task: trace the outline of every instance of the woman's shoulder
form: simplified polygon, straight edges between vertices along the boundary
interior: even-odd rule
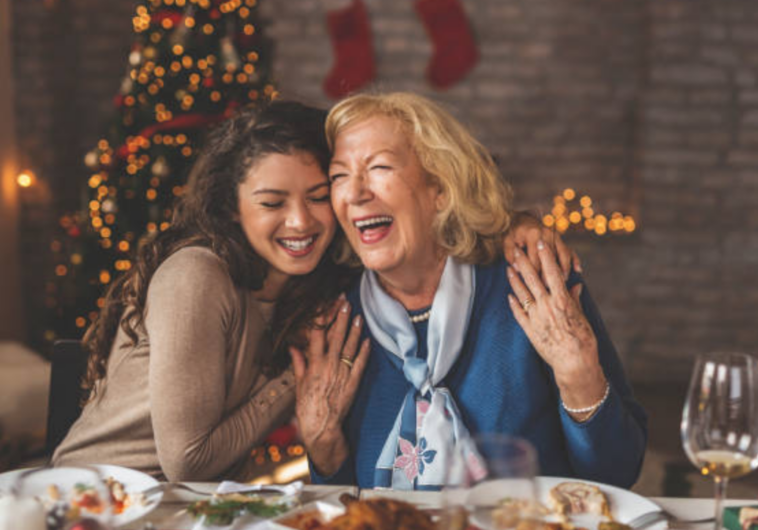
[[[156,270],[151,282],[151,287],[155,284],[172,286],[192,286],[207,285],[213,288],[221,289],[228,288],[234,289],[234,285],[223,260],[207,247],[190,246],[178,250],[163,261]]]

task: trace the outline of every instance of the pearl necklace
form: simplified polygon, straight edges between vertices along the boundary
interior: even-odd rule
[[[409,315],[410,321],[413,323],[418,323],[426,321],[430,318],[431,312],[431,306],[429,309],[422,313],[415,315]]]

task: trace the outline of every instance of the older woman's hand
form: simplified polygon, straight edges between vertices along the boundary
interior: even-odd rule
[[[348,455],[348,448],[342,429],[342,423],[351,405],[368,358],[369,340],[364,340],[356,357],[362,324],[360,316],[356,316],[349,324],[350,304],[345,300],[340,300],[336,319],[324,317],[317,321],[317,327],[309,330],[307,352],[302,352],[294,347],[290,349],[296,381],[296,414],[302,438],[312,463],[321,474],[328,476],[337,471]]]
[[[508,267],[508,277],[515,295],[509,295],[509,301],[514,315],[540,356],[552,367],[564,404],[570,408],[580,408],[591,407],[603,397],[607,383],[598,359],[598,349],[596,337],[583,312],[580,300],[582,285],[578,284],[568,291],[559,266],[553,253],[541,240],[537,246],[545,283],[525,255],[517,249],[513,267]],[[587,419],[581,414],[571,414],[576,420]]]
[[[527,256],[532,265],[538,273],[542,270],[537,244],[543,240],[557,256],[564,276],[567,280],[573,264],[574,271],[582,273],[581,263],[578,255],[565,244],[560,236],[555,230],[545,227],[538,218],[527,212],[514,212],[512,219],[512,224],[503,241],[505,259],[513,265],[515,257],[515,252],[518,248],[526,249]]]

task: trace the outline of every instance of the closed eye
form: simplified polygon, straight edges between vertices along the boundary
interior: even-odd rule
[[[347,174],[345,173],[336,173],[329,176],[329,180],[332,182],[339,178],[347,176]]]
[[[318,197],[313,197],[310,199],[312,202],[321,203],[327,202],[330,200],[330,196],[328,193]]]
[[[283,205],[283,201],[279,201],[277,202],[264,202],[258,203],[261,205],[266,208],[273,209],[279,208]]]

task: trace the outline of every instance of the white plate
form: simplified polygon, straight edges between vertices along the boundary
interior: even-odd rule
[[[618,522],[625,523],[638,516],[653,511],[659,511],[661,508],[650,500],[635,493],[618,487],[590,481],[558,477],[536,477],[537,496],[546,507],[550,489],[563,482],[580,482],[598,487],[608,498],[612,517]],[[492,480],[478,485],[469,492],[466,502],[484,505],[492,505],[509,496],[518,496],[508,491],[507,480]],[[588,528],[595,528],[603,518],[591,515],[571,516],[571,521],[578,526]],[[478,514],[471,517],[473,523],[485,529],[492,526],[488,516]],[[654,529],[666,528],[665,522],[650,527]]]
[[[131,469],[118,466],[106,465],[92,465],[99,470],[103,478],[112,477],[123,484],[127,494],[138,493],[158,484],[157,480],[144,473]],[[146,505],[134,505],[127,508],[124,512],[113,517],[114,526],[122,526],[140,518],[156,508],[162,499],[163,492],[151,496]],[[59,471],[53,476],[57,486],[63,491],[70,491],[76,483],[80,481],[75,468],[50,468],[52,472]],[[18,476],[30,469],[20,469],[0,474],[0,496],[10,491]],[[44,496],[48,494],[42,491],[39,496]]]
[[[327,523],[336,517],[345,513],[345,508],[321,501],[314,501],[314,502],[306,504],[294,510],[288,512],[270,520],[265,528],[268,530],[293,530],[293,527],[284,525],[279,521],[285,521],[298,515],[310,512],[314,512],[318,513],[324,523]]]

